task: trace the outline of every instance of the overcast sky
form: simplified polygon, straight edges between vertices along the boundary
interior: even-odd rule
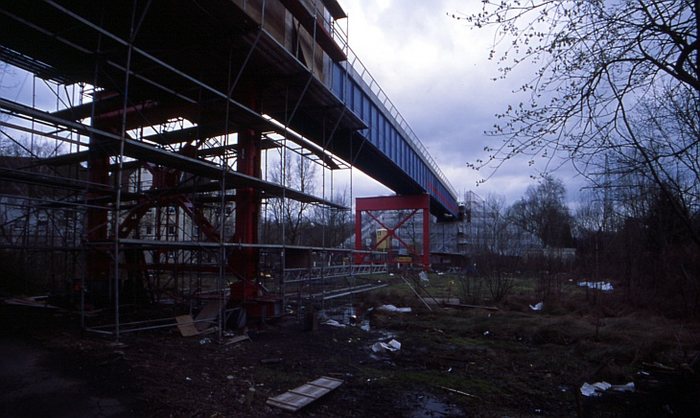
[[[511,91],[519,86],[518,79],[523,80],[531,77],[532,73],[525,68],[508,80],[491,81],[497,74],[497,63],[487,60],[493,42],[493,33],[490,29],[472,30],[465,22],[452,19],[448,14],[457,13],[467,14],[480,8],[482,2],[475,0],[340,0],[348,16],[347,21],[337,22],[344,28],[347,24],[350,46],[405,118],[458,192],[473,190],[483,197],[490,193],[502,194],[511,203],[522,196],[527,187],[544,167],[543,163],[529,168],[526,159],[511,161],[500,169],[489,181],[476,187],[477,180],[487,173],[476,173],[465,164],[487,156],[483,150],[485,145],[499,143],[500,139],[486,137],[483,132],[491,128],[496,121],[494,115],[504,111],[508,104],[517,101]],[[553,174],[564,180],[569,193],[569,200],[573,200],[583,181],[568,170],[559,170]],[[356,181],[353,188],[355,196],[373,192],[386,193],[381,187],[368,185],[363,181]]]

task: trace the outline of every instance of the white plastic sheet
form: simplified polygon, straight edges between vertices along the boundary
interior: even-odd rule
[[[634,392],[636,388],[634,382],[629,382],[625,384],[621,385],[612,385],[609,383],[604,381],[602,382],[598,382],[591,384],[585,383],[581,386],[580,391],[583,396],[590,397],[594,397],[601,396],[603,392],[610,390],[620,392]]]
[[[578,286],[581,287],[587,287],[593,289],[599,290],[605,292],[609,292],[613,291],[613,286],[611,283],[602,281],[594,282],[582,281],[584,282],[578,282]]]
[[[581,386],[580,391],[582,395],[588,397],[592,397],[601,396],[602,392],[603,392],[611,388],[613,386],[609,383],[604,381],[602,382],[598,382],[591,384],[585,383]]]
[[[629,382],[629,383],[622,385],[613,385],[611,389],[614,391],[621,392],[634,392],[636,388],[634,382]]]
[[[382,305],[377,308],[377,310],[389,312],[408,313],[412,312],[412,309],[409,307],[396,307],[395,305],[389,304],[387,305]]]
[[[530,309],[534,311],[539,311],[543,310],[543,302],[540,302],[534,305],[529,305]]]
[[[377,342],[371,346],[372,350],[375,353],[388,351],[391,352],[399,351],[401,348],[401,343],[395,339],[391,339],[388,343],[381,342]]]

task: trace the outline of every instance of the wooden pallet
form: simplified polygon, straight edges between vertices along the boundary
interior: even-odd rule
[[[324,376],[276,396],[268,398],[267,404],[294,412],[313,402],[340,386],[344,382],[341,380]]]

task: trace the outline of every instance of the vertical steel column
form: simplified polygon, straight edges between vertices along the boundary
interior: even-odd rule
[[[233,241],[237,243],[258,244],[258,229],[261,199],[257,190],[252,187],[236,189],[235,231]],[[237,172],[261,179],[261,137],[260,133],[250,129],[245,129],[238,133],[238,149]],[[240,257],[232,257],[232,261],[236,262],[238,269],[247,281],[257,276],[258,262],[258,252],[254,249],[247,248],[239,252]]]
[[[101,208],[94,204],[99,199],[110,195],[104,191],[110,184],[109,171],[109,158],[107,154],[101,151],[105,139],[94,133],[90,136],[87,165],[87,173],[89,185],[86,195],[87,208],[86,213],[86,229],[85,238],[87,243],[106,242],[108,234],[108,214],[106,208]],[[104,250],[88,249],[88,255],[86,259],[87,279],[87,285],[95,295],[105,294],[108,284],[108,276],[110,261],[110,257]],[[92,126],[98,130],[108,131],[110,128],[101,123],[98,117],[92,115]],[[98,93],[93,99],[96,105],[101,100]]]
[[[422,263],[425,271],[428,271],[430,267],[430,220],[429,199],[426,195],[426,206],[422,207],[423,220],[422,218],[423,226],[422,230],[423,235],[422,246],[423,246],[422,253]]]
[[[355,220],[355,250],[363,250],[362,237],[362,210],[358,209],[356,203]],[[355,253],[354,257],[355,261],[355,264],[362,264],[364,256],[361,254]]]
[[[115,187],[116,193],[114,205],[113,224],[113,232],[114,240],[113,244],[114,254],[114,266],[113,270],[114,278],[114,303],[115,327],[114,329],[115,339],[118,343],[120,336],[120,293],[121,281],[120,256],[123,252],[121,250],[120,235],[118,230],[120,222],[121,203],[123,180],[122,176],[124,163],[125,140],[127,133],[127,111],[129,103],[129,86],[132,61],[133,44],[136,36],[137,30],[135,26],[136,22],[137,3],[135,2],[133,6],[131,18],[131,23],[129,31],[129,38],[127,46],[126,65],[124,77],[124,87],[122,107],[122,115],[119,133],[120,138],[117,169],[114,173],[115,179]]]

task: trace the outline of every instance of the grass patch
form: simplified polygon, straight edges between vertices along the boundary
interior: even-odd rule
[[[424,371],[413,371],[396,372],[393,377],[393,383],[408,388],[414,388],[418,385],[429,387],[446,387],[466,392],[478,396],[497,396],[503,393],[497,382],[478,378],[468,378],[444,372],[428,370]]]

